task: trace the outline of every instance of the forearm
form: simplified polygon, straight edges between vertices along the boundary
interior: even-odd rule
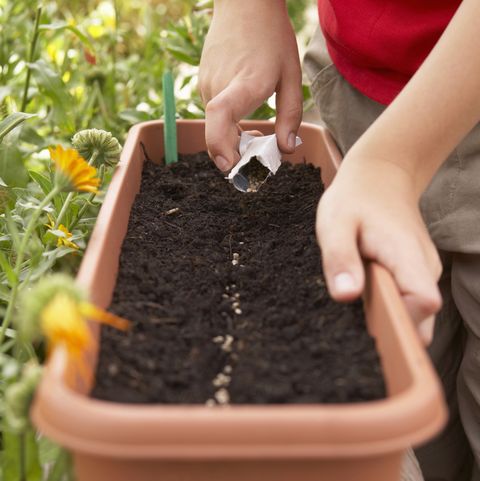
[[[462,139],[480,119],[480,67],[478,18],[480,20],[480,2],[476,0],[464,0],[441,38],[424,63],[401,93],[351,149],[345,160],[358,158],[369,159],[373,162],[383,161],[393,162],[409,173],[414,182],[417,196],[425,189],[438,168]]]

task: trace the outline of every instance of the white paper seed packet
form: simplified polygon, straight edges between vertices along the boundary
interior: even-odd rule
[[[240,140],[239,151],[241,156],[240,160],[232,170],[227,178],[239,190],[243,192],[256,192],[269,176],[276,173],[281,164],[281,160],[282,154],[278,148],[276,135],[260,136],[253,136],[243,131]],[[302,144],[301,138],[296,136],[296,147]]]

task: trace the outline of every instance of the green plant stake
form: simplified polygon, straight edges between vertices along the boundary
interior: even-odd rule
[[[166,165],[178,162],[177,142],[176,119],[176,112],[173,77],[171,71],[166,71],[163,76],[163,89],[164,111],[164,135],[165,157]]]

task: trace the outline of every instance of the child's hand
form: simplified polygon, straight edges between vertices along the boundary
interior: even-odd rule
[[[280,149],[286,153],[294,152],[295,137],[302,115],[301,69],[295,36],[287,14],[285,3],[277,0],[216,0],[213,20],[204,46],[200,67],[200,91],[206,107],[206,140],[208,149],[218,168],[223,171],[229,171],[239,159],[238,149],[239,135],[237,124],[241,119],[255,110],[276,91],[277,114],[276,129]]]
[[[404,169],[395,163],[381,159],[373,159],[347,154],[334,182],[321,199],[317,214],[317,235],[323,254],[323,262],[329,291],[333,298],[339,301],[349,301],[358,297],[364,289],[364,271],[361,258],[375,260],[388,269],[394,277],[409,311],[415,321],[419,323],[419,333],[426,344],[430,342],[433,334],[433,315],[441,307],[441,299],[437,284],[441,271],[441,265],[438,254],[429,236],[418,209],[418,198],[411,175]]]

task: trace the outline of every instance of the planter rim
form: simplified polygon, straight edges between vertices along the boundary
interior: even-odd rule
[[[152,405],[124,404],[95,400],[69,387],[65,381],[69,365],[65,351],[61,347],[56,349],[47,363],[43,379],[37,393],[32,412],[33,421],[46,435],[72,450],[96,455],[122,458],[191,459],[226,458],[278,458],[359,457],[392,452],[420,442],[432,436],[444,425],[447,416],[440,385],[390,274],[379,265],[371,263],[366,266],[370,287],[394,299],[387,307],[407,358],[411,377],[410,385],[401,392],[378,401],[351,404],[271,405],[244,405],[206,407],[202,405]],[[101,254],[107,217],[115,201],[115,194],[126,177],[128,161],[137,147],[142,130],[163,125],[162,121],[148,121],[132,127],[124,147],[119,165],[108,190],[76,281],[83,287],[89,287],[95,274],[94,264]],[[333,141],[323,127],[303,122],[302,129],[318,132],[323,138],[328,151],[338,167],[340,157]],[[273,125],[267,121],[242,122],[246,128]],[[202,125],[204,120],[178,120],[179,125]],[[132,429],[141,430],[144,426],[142,437],[131,437]],[[239,437],[236,432],[239,427],[249,434]],[[292,431],[299,434],[292,440]],[[344,436],[347,427],[350,435]]]

